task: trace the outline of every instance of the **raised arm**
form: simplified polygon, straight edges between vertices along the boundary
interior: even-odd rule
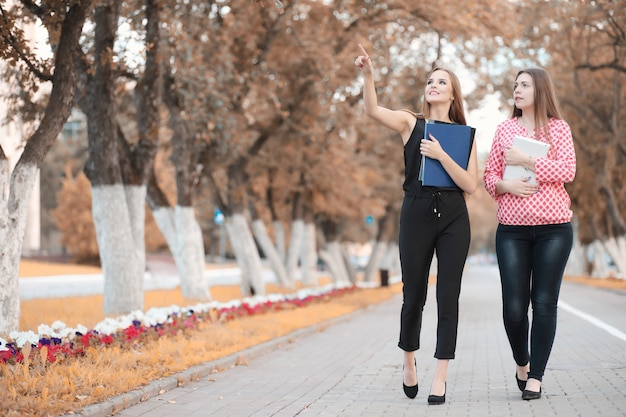
[[[365,114],[385,126],[399,133],[402,137],[404,144],[408,141],[412,130],[415,124],[415,117],[406,111],[394,111],[378,105],[371,60],[363,46],[359,44],[361,54],[355,59],[355,65],[360,68],[363,78],[363,97]]]

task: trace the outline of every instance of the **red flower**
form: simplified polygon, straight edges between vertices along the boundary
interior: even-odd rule
[[[84,335],[82,335],[80,339],[83,346],[85,347],[89,347],[91,338],[92,338],[93,334],[92,333],[88,333]]]
[[[0,361],[4,362],[5,363],[10,360],[13,356],[13,353],[10,351],[12,350],[3,350],[5,351],[0,351]]]
[[[142,333],[142,329],[143,328],[132,325],[128,327],[123,331],[126,337],[127,342],[137,338]]]

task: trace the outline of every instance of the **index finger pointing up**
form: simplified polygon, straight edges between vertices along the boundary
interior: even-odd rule
[[[369,58],[369,55],[368,54],[362,45],[363,44],[359,44],[359,48],[360,48],[362,52],[365,57]]]

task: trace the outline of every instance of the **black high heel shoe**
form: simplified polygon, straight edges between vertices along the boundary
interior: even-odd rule
[[[416,385],[412,386],[408,386],[404,384],[404,379],[403,382],[403,389],[406,396],[412,399],[415,398],[418,392],[418,385],[416,382]],[[416,374],[417,377],[417,374],[416,359],[414,359]],[[403,366],[403,372],[404,370],[404,364]]]
[[[522,399],[525,400],[533,400],[541,398],[542,392],[541,387],[538,392],[527,390],[523,390],[522,395]]]
[[[520,380],[517,375],[517,371],[516,370],[515,376],[518,388],[519,388],[519,390],[523,392],[525,389],[527,381]]]
[[[444,383],[444,394],[440,396],[436,395],[432,395],[432,394],[428,396],[428,404],[433,405],[439,405],[445,403],[446,392],[447,390],[447,383]]]

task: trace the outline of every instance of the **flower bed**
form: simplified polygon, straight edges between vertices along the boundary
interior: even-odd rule
[[[137,311],[115,318],[107,318],[90,330],[80,325],[75,328],[67,327],[62,321],[56,321],[50,326],[41,324],[36,331],[9,333],[9,341],[0,337],[0,363],[8,364],[29,363],[32,358],[36,357],[51,363],[64,359],[83,355],[88,348],[104,348],[111,344],[131,345],[139,342],[142,338],[159,337],[168,334],[175,335],[181,330],[195,328],[202,322],[219,322],[234,319],[238,317],[262,314],[269,311],[302,307],[312,302],[330,298],[354,291],[358,287],[350,285],[330,284],[322,287],[302,289],[292,294],[272,294],[265,296],[255,296],[223,303],[217,302],[202,303],[182,308],[175,305],[159,308],[152,308],[145,312]]]

